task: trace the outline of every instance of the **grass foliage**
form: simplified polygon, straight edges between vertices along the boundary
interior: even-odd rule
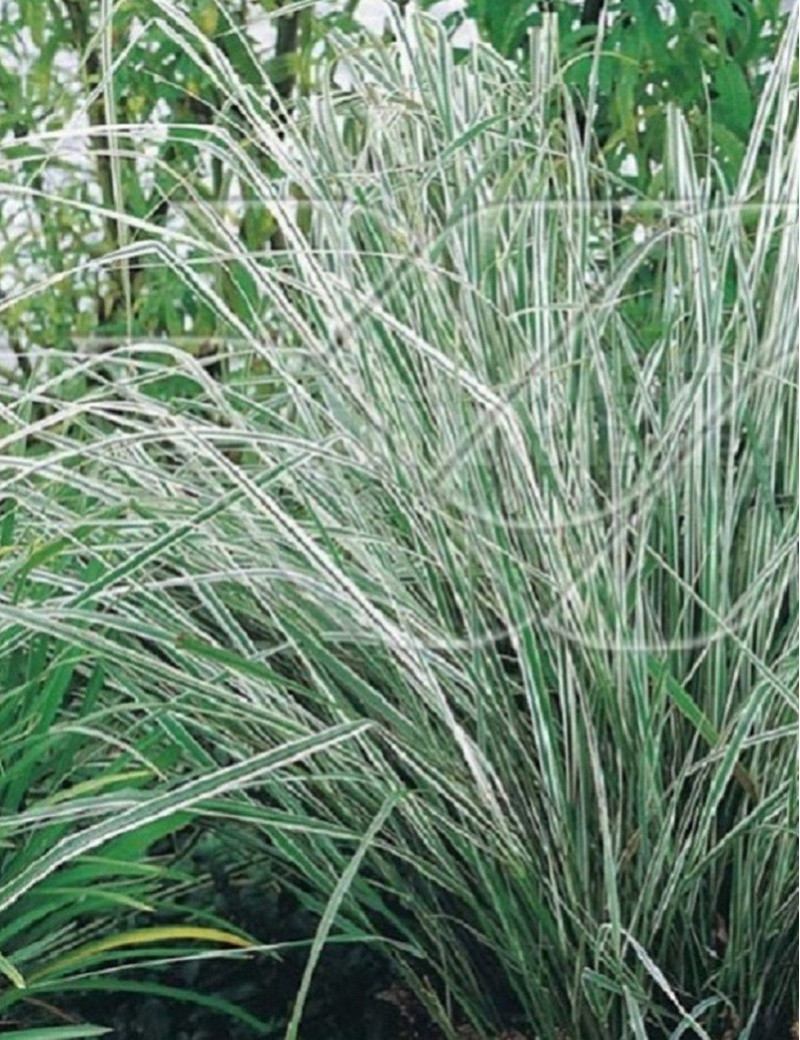
[[[242,843],[229,868],[255,861],[295,883],[320,921],[286,1037],[300,1036],[304,1000],[324,944],[377,940],[446,1031],[467,1020],[484,1036],[513,1023],[534,1037],[712,1037],[735,1012],[744,1037],[761,1037],[768,1011],[793,1008],[797,947],[797,90],[791,71],[798,30],[793,16],[759,109],[738,183],[729,191],[712,157],[692,155],[684,116],[671,110],[663,155],[663,200],[624,199],[579,133],[547,25],[534,36],[532,84],[484,47],[455,68],[441,31],[423,17],[398,22],[391,47],[337,41],[351,81],[345,91],[327,86],[277,128],[268,93],[254,90],[165,5],[159,30],[174,33],[224,88],[250,129],[170,127],[204,162],[221,155],[242,196],[267,202],[284,248],[256,254],[242,248],[229,212],[187,192],[178,227],[131,220],[130,244],[97,262],[125,274],[133,264],[168,268],[230,331],[212,354],[188,342],[134,338],[84,354],[41,357],[26,385],[3,386],[0,551],[0,976],[0,1017],[52,1006],[94,985],[124,986],[128,967],[268,944],[185,902],[196,881],[172,855],[188,828],[236,827]],[[118,127],[119,155],[148,172],[147,148]],[[84,1026],[22,1036],[88,1036]]]

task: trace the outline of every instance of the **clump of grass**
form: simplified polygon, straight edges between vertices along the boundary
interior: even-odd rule
[[[230,328],[225,380],[170,344],[130,343],[66,369],[70,379],[93,377],[79,396],[63,400],[59,373],[6,401],[5,451],[15,519],[5,566],[3,661],[19,660],[45,638],[96,699],[55,704],[46,728],[100,754],[124,731],[123,807],[104,791],[101,820],[71,836],[50,830],[4,873],[7,915],[63,862],[115,838],[115,812],[143,827],[237,790],[213,810],[240,820],[301,882],[321,922],[288,1035],[295,1036],[315,961],[325,939],[384,936],[399,968],[446,1031],[462,1016],[483,1035],[511,1023],[539,1036],[711,1036],[723,1016],[754,1037],[766,1013],[795,1004],[797,861],[797,308],[795,15],[784,41],[732,194],[710,160],[692,155],[682,114],[671,112],[664,149],[664,196],[617,225],[608,201],[619,193],[578,133],[547,27],[536,36],[531,83],[483,48],[454,68],[442,34],[425,18],[398,22],[393,46],[346,52],[351,89],[326,89],[277,133],[268,106],[213,52],[207,63],[250,122],[246,145],[219,125],[197,146],[225,154],[233,176],[272,208],[286,250],[248,255],[217,210],[193,199],[181,228],[157,229],[134,249],[166,262]],[[47,797],[72,782],[103,786],[104,769],[70,761],[47,776]],[[223,266],[246,291],[247,308],[234,311],[204,273]],[[147,794],[132,795],[125,777],[137,761],[148,774]],[[10,936],[2,950],[20,971],[32,952]],[[61,687],[52,662],[29,691]],[[281,176],[263,175],[252,151],[269,153]],[[85,810],[79,796],[59,828],[76,828]],[[769,148],[766,180],[756,179],[756,156]],[[36,424],[27,419],[33,401],[46,408]]]

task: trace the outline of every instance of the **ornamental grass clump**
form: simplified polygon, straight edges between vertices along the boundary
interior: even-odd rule
[[[348,87],[325,86],[276,129],[270,100],[239,81],[228,63],[165,13],[163,31],[183,32],[246,122],[205,128],[197,153],[222,156],[243,198],[258,199],[272,222],[272,250],[247,252],[223,210],[187,196],[181,227],[146,227],[123,255],[167,266],[229,330],[214,359],[143,337],[71,364],[60,359],[33,389],[5,399],[4,451],[16,533],[5,542],[32,546],[2,598],[4,660],[48,643],[92,697],[58,701],[62,672],[46,672],[53,707],[48,733],[96,756],[69,762],[85,785],[80,794],[103,819],[60,846],[40,829],[42,849],[3,872],[0,948],[20,972],[35,955],[14,932],[15,901],[47,884],[72,840],[79,863],[120,829],[190,811],[197,827],[224,816],[295,883],[321,921],[286,1036],[296,1036],[319,953],[331,941],[376,942],[447,1035],[466,1022],[486,1038],[512,1025],[532,1037],[714,1037],[731,1024],[751,1038],[794,1011],[797,950],[797,320],[796,15],[791,20],[732,189],[712,156],[692,154],[685,115],[669,111],[658,199],[639,199],[607,176],[562,87],[549,22],[534,35],[529,79],[481,46],[457,66],[436,24],[417,16],[396,24],[393,44],[358,48],[338,39]],[[127,769],[104,791],[99,749],[124,736]],[[72,775],[62,769],[50,778],[50,793]]]

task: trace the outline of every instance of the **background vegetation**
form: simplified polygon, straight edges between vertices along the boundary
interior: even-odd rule
[[[631,1],[543,10],[475,3],[437,22],[399,9],[377,37],[359,27],[357,5],[4,0],[0,34],[0,230],[6,370],[0,390],[0,808],[0,1022],[16,1039],[118,1036],[498,1036],[503,1029],[543,1037],[787,1037],[797,1004],[797,21],[770,4],[675,4],[671,15]],[[487,45],[463,47],[464,18],[484,34]]]

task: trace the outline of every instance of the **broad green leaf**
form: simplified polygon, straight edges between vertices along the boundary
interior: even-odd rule
[[[752,125],[753,111],[753,96],[741,67],[733,58],[719,65],[715,71],[714,80],[718,95],[713,106],[715,115],[725,126],[745,141]]]

